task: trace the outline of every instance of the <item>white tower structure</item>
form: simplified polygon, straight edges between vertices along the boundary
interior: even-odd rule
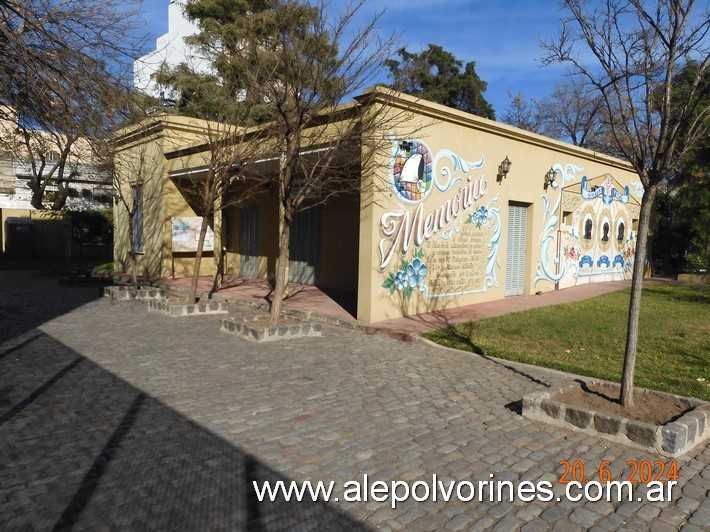
[[[134,60],[134,87],[154,97],[166,100],[174,100],[179,95],[171,93],[169,89],[159,86],[152,77],[164,63],[172,67],[185,62],[197,71],[207,71],[206,61],[199,56],[194,49],[185,43],[184,38],[199,33],[199,28],[184,16],[184,0],[171,0],[168,10],[168,32],[157,38],[155,50]]]

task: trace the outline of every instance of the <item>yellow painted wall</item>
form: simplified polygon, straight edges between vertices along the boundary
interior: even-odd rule
[[[541,263],[545,229],[563,186],[580,184],[582,176],[594,177],[609,172],[623,186],[640,180],[626,163],[520,130],[436,105],[408,99],[419,113],[409,130],[418,129],[414,137],[404,128],[395,129],[396,142],[388,155],[382,156],[364,178],[382,183],[373,202],[365,202],[361,215],[358,319],[371,322],[505,298],[508,209],[509,202],[527,203],[527,246],[525,260],[524,295],[555,290],[555,282],[546,275]],[[404,202],[391,183],[394,154],[401,140],[417,139],[429,150],[432,160],[432,182],[438,180],[441,190],[433,183],[425,200]],[[419,244],[413,240],[405,253],[399,245],[389,261],[382,260],[397,233],[387,237],[387,229],[398,228],[407,215],[412,222],[420,204],[422,224],[426,228],[426,217],[454,198],[461,187],[469,183],[469,179],[486,191],[467,209],[460,208],[459,214]],[[418,265],[425,263],[427,270],[422,283],[407,294],[401,284],[393,290],[382,285],[414,265],[414,253],[420,254]],[[554,166],[562,171],[557,174],[557,188],[544,189],[544,176]],[[488,216],[479,228],[466,220],[481,207],[486,207]],[[507,156],[512,163],[509,175],[497,181],[498,166]],[[555,230],[551,247],[555,248],[557,235]],[[447,183],[462,181],[447,189]]]
[[[556,208],[564,187],[580,187],[582,175],[592,179],[609,173],[622,188],[629,185],[632,195],[638,190],[631,184],[639,181],[628,164],[537,135],[399,94],[385,104],[406,110],[410,118],[372,136],[386,138],[391,133],[395,140],[372,160],[362,161],[363,191],[359,202],[350,197],[332,199],[322,210],[321,285],[358,291],[358,318],[368,322],[505,298],[509,202],[527,204],[527,242],[523,283],[526,296],[555,289],[555,264],[558,242],[564,244],[557,233]],[[125,133],[122,151],[134,162],[143,149],[154,162],[149,171],[137,172],[145,184],[145,254],[141,256],[139,273],[153,277],[166,277],[174,274],[171,253],[171,217],[195,215],[169,175],[205,166],[208,151],[198,147],[206,138],[200,122],[190,123],[190,118],[160,118],[161,126],[142,138]],[[405,202],[393,186],[392,175],[395,154],[402,140],[414,140],[426,147],[432,159],[431,181],[424,200]],[[255,197],[252,202],[259,206],[259,234],[260,278],[274,271],[278,237],[278,206],[274,192]],[[223,227],[230,233],[226,271],[239,274],[239,207],[227,207]],[[400,242],[388,260],[384,260],[401,222],[408,217],[413,222],[419,209],[422,230],[416,229],[406,251]],[[425,274],[409,292],[388,282],[415,264],[428,266]],[[127,236],[122,213],[116,213],[115,261],[126,262]],[[175,277],[192,273],[192,258],[180,256],[174,258]],[[498,181],[498,165],[506,156],[513,162],[509,175]],[[550,167],[558,169],[556,186],[545,189],[543,180]],[[201,275],[213,273],[213,261],[205,256]],[[479,226],[472,215],[486,209]],[[464,206],[465,199],[475,191],[476,198]],[[432,221],[435,214],[445,219],[440,225]]]
[[[195,216],[194,212],[187,204],[183,196],[168,176],[170,168],[163,153],[197,142],[205,135],[204,121],[184,117],[161,116],[120,132],[117,138],[119,148],[116,155],[118,182],[130,204],[132,197],[130,190],[132,184],[143,183],[144,215],[144,253],[137,255],[137,270],[139,275],[152,278],[177,277],[190,275],[195,254],[180,254],[173,259],[171,252],[172,246],[171,217],[176,216]],[[131,265],[126,209],[122,206],[114,204],[114,265],[117,271],[130,271]],[[212,275],[214,268],[212,253],[206,252],[200,269],[201,275]]]
[[[120,186],[120,193],[127,203],[127,207],[119,200],[114,200],[114,269],[118,272],[130,272],[132,268],[132,260],[130,252],[129,229],[127,208],[132,208],[133,197],[132,186],[143,185],[143,252],[136,255],[136,270],[138,275],[151,278],[161,277],[161,264],[163,252],[162,238],[163,238],[162,226],[165,167],[163,153],[164,139],[162,135],[155,135],[150,138],[127,147],[116,154],[116,184]]]
[[[61,212],[24,209],[13,209],[1,208],[0,213],[0,232],[2,236],[0,240],[1,252],[5,252],[7,235],[5,221],[10,217],[23,218],[30,218],[33,222],[33,242],[34,256],[49,258],[68,258],[71,254],[72,235],[71,230],[71,223]]]

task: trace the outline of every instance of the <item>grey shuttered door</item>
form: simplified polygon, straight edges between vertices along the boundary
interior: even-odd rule
[[[258,206],[248,206],[240,209],[240,217],[239,232],[240,236],[239,245],[239,251],[241,256],[240,267],[240,276],[254,278],[259,277],[258,230]]]
[[[321,210],[320,205],[300,212],[295,215],[291,228],[290,241],[289,282],[312,285],[318,282],[319,278],[321,246]]]
[[[527,222],[527,207],[518,205],[510,204],[508,211],[508,236],[506,270],[505,296],[513,296],[524,294],[525,272],[526,242]]]

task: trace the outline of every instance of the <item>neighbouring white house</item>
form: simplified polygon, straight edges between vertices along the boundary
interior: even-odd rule
[[[185,43],[184,38],[198,33],[199,29],[195,24],[187,19],[184,14],[184,2],[179,0],[172,0],[168,8],[168,32],[157,38],[155,49],[147,54],[138,58],[134,62],[134,87],[149,95],[169,103],[177,99],[178,95],[168,87],[162,86],[155,81],[153,77],[163,64],[173,67],[183,63],[190,65],[197,71],[207,71],[208,63],[198,55],[194,49]]]
[[[9,107],[3,107],[0,111],[0,209],[35,210],[31,203],[32,192],[29,185],[33,163],[38,167],[44,163],[43,175],[50,177],[45,196],[47,204],[59,190],[53,181],[56,176],[52,169],[59,159],[59,146],[54,146],[54,139],[50,134],[34,131],[32,142],[35,153],[44,152],[44,161],[30,159],[17,127],[16,116]],[[66,210],[98,210],[110,208],[112,204],[113,188],[111,175],[99,169],[92,160],[91,150],[87,141],[80,139],[74,144],[66,163],[65,176],[71,175],[69,189],[66,205]]]

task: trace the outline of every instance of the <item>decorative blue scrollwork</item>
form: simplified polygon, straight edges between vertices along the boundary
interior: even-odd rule
[[[602,255],[597,261],[597,266],[600,267],[609,267],[610,265],[610,261],[608,256],[604,255]]]
[[[535,284],[542,280],[547,280],[553,282],[559,281],[565,274],[567,270],[567,263],[563,264],[558,274],[553,272],[553,266],[547,259],[550,244],[554,241],[554,233],[557,227],[558,221],[557,211],[561,200],[561,193],[554,207],[550,209],[550,202],[546,196],[542,196],[544,206],[545,222],[540,245],[540,255],[539,268],[535,280]],[[554,265],[560,263],[556,257],[553,261]]]
[[[596,186],[591,190],[587,190],[586,185],[588,180],[586,176],[582,177],[580,194],[584,199],[591,200],[601,196],[603,203],[607,205],[612,203],[615,200],[620,201],[622,203],[628,203],[629,199],[629,186],[625,187],[623,194],[614,188],[611,188],[611,192],[608,194],[603,186]]]
[[[585,256],[582,256],[579,262],[579,267],[582,268],[586,265],[587,266],[591,268],[592,266],[593,268],[593,259],[592,257],[588,255],[583,255]]]
[[[618,254],[614,257],[612,267],[616,267],[617,265],[621,267],[624,267],[625,263],[625,261],[622,255]]]
[[[453,186],[458,183],[463,181],[460,177],[452,181],[452,178],[455,173],[460,172],[465,174],[469,172],[473,169],[482,167],[484,163],[483,155],[480,160],[473,162],[465,160],[451,150],[445,149],[438,151],[434,159],[434,183],[437,189],[441,192],[446,192]],[[445,165],[440,168],[441,160],[448,159],[451,165]],[[438,179],[445,178],[443,182]]]
[[[500,207],[491,207],[498,202],[498,195],[490,201],[486,207],[489,222],[486,226],[487,231],[494,230],[490,243],[485,246],[491,252],[487,255],[485,286],[488,288],[500,286],[496,276],[496,270],[501,268],[498,257],[499,244],[501,238]]]
[[[644,188],[641,182],[631,182],[631,185],[634,189],[634,196],[638,198],[642,198],[644,193]]]
[[[549,251],[550,245],[555,239],[554,234],[557,228],[559,219],[558,215],[558,211],[562,197],[562,191],[557,180],[551,185],[553,189],[558,190],[559,194],[554,207],[550,208],[550,202],[546,195],[542,196],[544,207],[544,227],[540,242],[540,259],[538,263],[538,270],[534,282],[536,284],[541,281],[557,282],[565,276],[570,268],[575,266],[574,261],[569,259],[560,265],[560,260],[556,256],[550,264]],[[576,174],[582,172],[583,168],[578,167],[573,164],[567,164],[564,168],[561,164],[557,163],[551,167],[555,172],[561,174],[565,183],[574,181]],[[553,272],[559,264],[560,266],[558,273]]]

